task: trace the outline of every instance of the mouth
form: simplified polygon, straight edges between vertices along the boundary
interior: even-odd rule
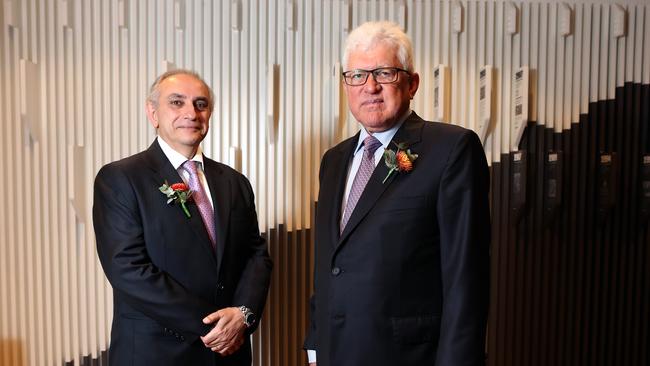
[[[373,98],[375,99],[370,99],[363,102],[362,103],[361,105],[364,106],[371,106],[369,107],[377,106],[383,103],[383,99],[379,98]]]
[[[199,131],[201,130],[201,126],[197,125],[198,126],[182,126],[176,127],[179,129],[184,130]]]

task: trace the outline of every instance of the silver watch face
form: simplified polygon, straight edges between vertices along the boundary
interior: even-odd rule
[[[254,315],[252,312],[248,311],[245,315],[245,324],[248,326],[252,325],[254,323],[255,317],[254,319]]]
[[[245,306],[241,306],[240,309],[242,311],[244,319],[244,322],[247,327],[251,326],[254,323],[255,319],[253,312]]]

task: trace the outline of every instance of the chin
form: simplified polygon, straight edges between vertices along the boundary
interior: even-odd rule
[[[380,132],[391,128],[395,121],[393,120],[387,121],[385,118],[377,117],[378,118],[366,119],[367,123],[360,123],[370,132]]]
[[[203,136],[195,136],[188,138],[184,139],[183,143],[186,145],[191,146],[195,146],[201,143],[201,142],[205,136],[201,135]]]

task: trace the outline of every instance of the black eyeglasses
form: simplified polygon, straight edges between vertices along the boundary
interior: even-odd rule
[[[397,82],[399,72],[401,71],[407,73],[410,77],[411,73],[408,71],[400,68],[392,67],[383,67],[370,70],[357,69],[348,71],[342,73],[345,83],[350,86],[360,86],[365,84],[370,74],[372,74],[375,81],[380,84],[385,84]]]

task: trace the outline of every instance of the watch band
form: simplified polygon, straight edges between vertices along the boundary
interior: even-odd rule
[[[250,309],[245,306],[240,306],[239,309],[242,313],[244,324],[245,324],[247,328],[252,326],[255,322],[255,319],[254,314]]]

